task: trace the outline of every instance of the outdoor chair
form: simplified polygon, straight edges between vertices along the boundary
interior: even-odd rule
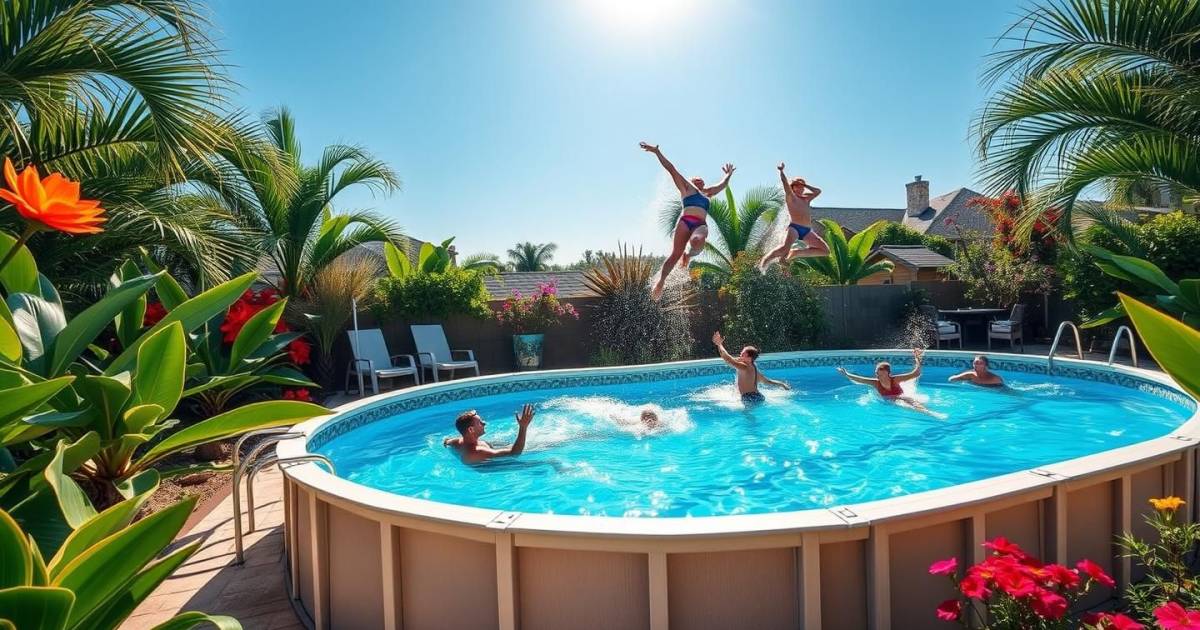
[[[1021,354],[1025,351],[1022,332],[1025,305],[1018,304],[1013,306],[1009,319],[993,321],[988,325],[988,349],[992,349],[992,339],[1007,339],[1010,343],[1010,349],[1014,348],[1014,340],[1020,340]]]
[[[960,350],[963,346],[961,325],[957,322],[941,320],[938,317],[939,313],[936,307],[932,305],[924,305],[919,308],[922,317],[930,323],[930,327],[938,349],[943,341],[947,343],[947,347],[950,347],[950,342],[957,339]]]
[[[452,380],[456,370],[473,369],[476,376],[480,374],[478,364],[472,350],[457,349],[451,350],[441,325],[411,325],[411,330],[415,345],[417,349],[417,357],[422,373],[427,369],[431,370],[434,383],[439,381],[439,371],[448,370]],[[454,353],[465,354],[467,360],[454,360]]]
[[[388,351],[381,329],[368,329],[356,331],[346,331],[354,358],[350,362],[346,374],[343,391],[347,395],[351,374],[358,375],[358,395],[364,395],[364,375],[369,375],[374,395],[379,393],[379,380],[412,375],[415,384],[421,384],[421,374],[412,355],[391,355]],[[405,359],[406,361],[398,365],[396,359]]]

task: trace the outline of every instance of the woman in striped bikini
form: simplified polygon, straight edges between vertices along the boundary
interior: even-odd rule
[[[672,163],[665,158],[657,145],[641,142],[639,145],[642,149],[655,155],[663,167],[670,175],[680,194],[682,211],[674,231],[672,251],[664,263],[652,292],[653,299],[658,300],[661,296],[666,279],[677,262],[681,269],[686,269],[690,258],[698,254],[703,250],[708,233],[706,220],[711,198],[725,189],[735,168],[732,164],[726,163],[722,168],[724,176],[716,186],[706,187],[703,179],[698,177],[687,179],[682,176]]]

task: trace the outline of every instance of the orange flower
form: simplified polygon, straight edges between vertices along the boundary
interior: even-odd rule
[[[1184,500],[1178,497],[1170,496],[1171,497],[1159,498],[1151,498],[1149,501],[1157,511],[1172,511],[1176,510],[1181,506],[1185,504]]]
[[[99,201],[80,199],[80,184],[66,178],[59,173],[53,173],[41,180],[36,166],[27,166],[19,177],[10,159],[5,158],[4,175],[8,188],[0,188],[0,198],[12,204],[23,218],[30,223],[31,228],[56,230],[72,234],[90,234],[104,231],[98,226],[106,220],[101,215],[104,211]]]

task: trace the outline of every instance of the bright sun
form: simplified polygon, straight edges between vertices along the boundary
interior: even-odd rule
[[[648,30],[654,28],[668,27],[675,23],[688,20],[701,4],[701,0],[580,0],[590,17],[605,26],[620,30]]]

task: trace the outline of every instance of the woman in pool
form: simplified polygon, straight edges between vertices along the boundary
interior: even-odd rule
[[[708,234],[706,220],[711,198],[724,190],[727,186],[735,167],[730,163],[726,163],[722,168],[724,176],[716,186],[706,187],[703,179],[698,177],[687,179],[683,177],[672,163],[666,159],[657,145],[642,142],[638,144],[642,149],[655,155],[663,167],[671,176],[681,198],[682,211],[675,228],[671,253],[666,259],[660,272],[660,276],[653,288],[652,297],[656,300],[661,297],[666,279],[677,261],[681,269],[686,269],[689,259],[702,251]]]
[[[786,199],[786,204],[790,221],[783,244],[766,254],[760,262],[760,269],[764,270],[775,258],[782,262],[799,257],[812,257],[828,255],[829,251],[827,243],[812,230],[812,213],[811,202],[822,192],[818,188],[808,185],[804,179],[798,177],[789,181],[784,172],[785,164],[780,162],[778,169]],[[805,243],[805,247],[793,249],[798,240]]]
[[[879,362],[875,369],[875,378],[865,377],[849,373],[844,367],[837,367],[838,372],[853,382],[874,387],[881,397],[887,400],[899,403],[921,412],[933,413],[918,401],[910,396],[906,395],[900,384],[904,382],[918,379],[922,372],[923,350],[914,347],[913,351],[914,363],[914,369],[908,373],[893,375],[890,363],[886,362]]]

